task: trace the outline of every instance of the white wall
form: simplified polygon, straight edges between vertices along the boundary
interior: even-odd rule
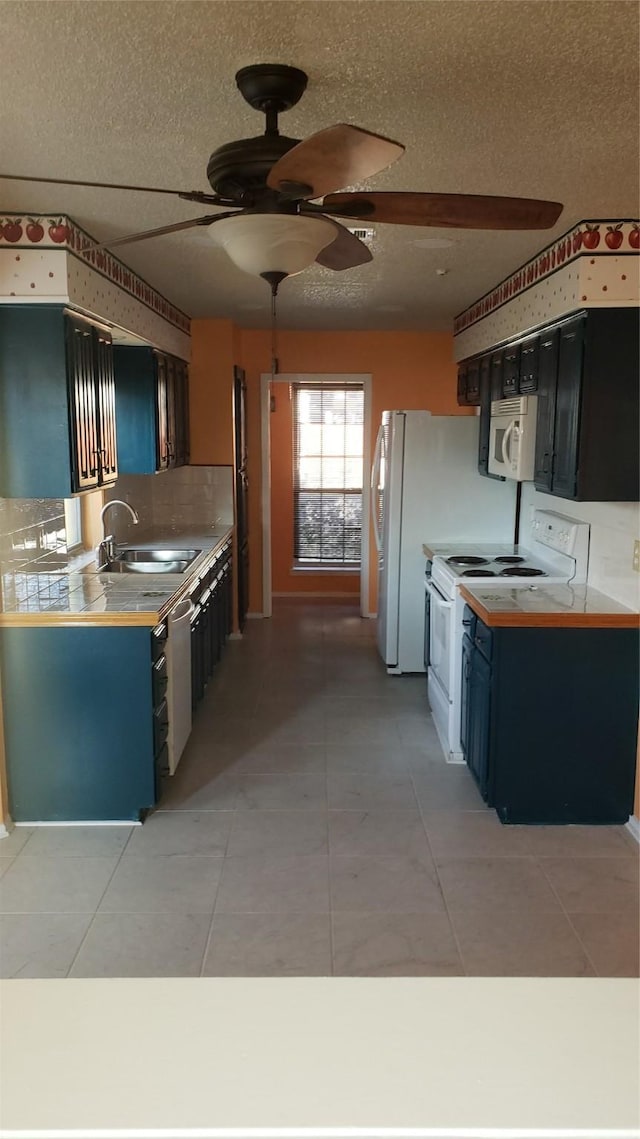
[[[640,538],[640,503],[619,503],[575,502],[535,491],[533,483],[524,483],[522,493],[520,536],[523,544],[527,544],[527,532],[532,508],[551,510],[591,524],[588,584],[634,610],[640,608],[640,575],[632,569],[634,541]]]

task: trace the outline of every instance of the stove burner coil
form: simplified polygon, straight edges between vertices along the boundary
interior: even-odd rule
[[[525,560],[523,556],[507,555],[502,556],[498,556],[493,560],[497,563],[508,565],[515,565],[521,563]]]
[[[520,566],[501,570],[499,576],[518,577],[528,577],[547,576],[543,570],[532,567]]]
[[[454,566],[469,566],[488,565],[488,559],[483,557],[467,555],[463,555],[461,556],[452,556],[447,559],[447,563]]]
[[[492,577],[496,576],[495,572],[491,570],[487,570],[479,568],[471,568],[473,569],[468,569],[462,572],[461,577]]]

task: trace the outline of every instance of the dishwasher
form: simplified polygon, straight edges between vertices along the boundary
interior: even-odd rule
[[[166,651],[168,679],[167,690],[168,718],[168,755],[169,775],[174,774],[191,732],[192,720],[191,636],[191,618],[194,608],[192,601],[187,599],[177,604],[168,616],[168,633]]]

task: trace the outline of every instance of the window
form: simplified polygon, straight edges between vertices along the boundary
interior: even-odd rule
[[[293,384],[294,532],[294,557],[298,565],[359,568],[361,553],[364,417],[364,391],[361,385]]]

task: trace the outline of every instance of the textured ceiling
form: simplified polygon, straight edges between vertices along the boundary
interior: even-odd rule
[[[559,234],[583,218],[636,217],[638,209],[638,6],[634,0],[444,0],[199,0],[3,1],[2,6],[3,55],[0,70],[0,166],[3,172],[207,190],[206,165],[211,152],[225,142],[262,133],[264,121],[239,95],[233,77],[240,67],[261,61],[300,66],[310,77],[303,100],[280,120],[282,132],[299,139],[336,122],[353,123],[404,142],[405,157],[367,184],[368,188],[542,197],[562,201],[566,207],[554,231],[507,234],[378,225],[373,236],[371,264],[339,274],[316,266],[283,284],[278,303],[281,327],[317,329],[430,329],[451,327],[451,318]],[[191,316],[230,317],[246,328],[268,324],[267,286],[236,269],[202,229],[121,248],[119,256]],[[67,213],[102,240],[209,212],[167,196],[0,182],[0,211]],[[420,246],[423,239],[445,239],[453,244],[438,248]]]

